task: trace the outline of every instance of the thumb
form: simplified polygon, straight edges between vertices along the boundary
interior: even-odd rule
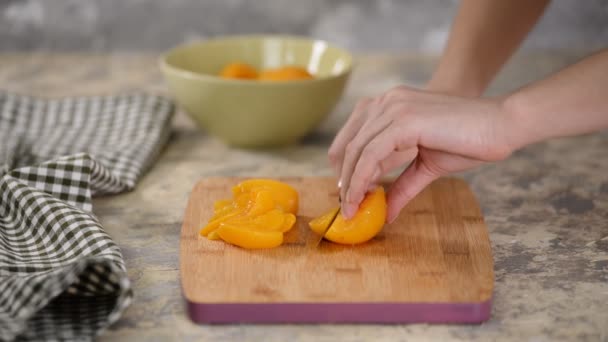
[[[432,171],[423,163],[422,163],[420,158],[417,158],[395,181],[391,186],[388,192],[387,200],[388,204],[387,213],[387,222],[392,223],[398,216],[400,212],[405,206],[409,202],[428,185],[440,176],[440,174]]]

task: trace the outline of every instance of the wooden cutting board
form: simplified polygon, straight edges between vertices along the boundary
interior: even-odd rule
[[[300,207],[296,225],[285,237],[285,243],[277,248],[266,250],[245,250],[220,241],[211,241],[199,236],[198,232],[212,215],[214,200],[231,197],[231,187],[243,179],[236,178],[214,178],[200,181],[192,191],[183,222],[180,251],[180,271],[183,291],[191,320],[200,323],[268,323],[291,322],[323,323],[338,322],[393,323],[426,322],[477,323],[489,319],[493,286],[493,262],[488,234],[478,205],[472,193],[464,181],[456,179],[438,179],[411,202],[393,224],[385,226],[382,232],[372,240],[362,245],[344,246],[325,241],[317,248],[309,242],[315,239],[308,226],[308,222],[338,203],[335,178],[293,178],[281,179],[296,188],[300,196]]]

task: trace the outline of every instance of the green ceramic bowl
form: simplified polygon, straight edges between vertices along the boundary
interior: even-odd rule
[[[160,65],[170,91],[184,110],[206,131],[231,145],[242,147],[268,147],[294,143],[315,128],[332,110],[342,95],[352,68],[352,57],[348,52],[333,46],[324,41],[295,37],[269,35],[271,36],[244,36],[228,37],[178,46],[161,57]],[[266,81],[222,79],[216,76],[225,65],[236,61],[250,64],[259,70],[290,65],[305,67],[316,79],[275,82]]]

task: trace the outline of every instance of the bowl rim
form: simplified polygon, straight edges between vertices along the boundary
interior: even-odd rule
[[[188,42],[177,45],[161,54],[158,60],[159,67],[164,72],[170,72],[178,74],[181,77],[227,84],[249,85],[262,86],[272,86],[320,82],[332,79],[340,78],[350,74],[354,66],[354,61],[353,54],[341,47],[322,39],[318,39],[304,36],[279,34],[247,34],[243,35],[226,35],[205,39]],[[240,40],[238,39],[282,39],[297,40],[315,43],[323,43],[330,47],[338,50],[349,58],[347,66],[340,73],[309,79],[303,79],[279,81],[266,81],[242,79],[235,79],[223,78],[210,74],[199,73],[175,66],[169,63],[167,59],[171,54],[178,50],[192,46],[218,41]]]

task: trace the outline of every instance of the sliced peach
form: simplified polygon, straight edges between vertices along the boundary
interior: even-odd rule
[[[263,214],[275,208],[276,206],[273,194],[268,190],[262,189],[254,192],[253,198],[247,211],[247,216],[252,217],[258,216]]]
[[[225,222],[232,225],[237,225],[254,229],[262,231],[281,231],[283,228],[287,214],[278,209],[274,209],[256,217],[242,216],[233,218],[226,221]]]
[[[279,231],[262,231],[251,229],[249,229],[227,223],[223,223],[220,228],[216,230],[217,234],[221,237],[221,239],[227,242],[240,247],[250,249],[261,249],[277,247],[283,243],[283,233]]]
[[[210,240],[221,240],[221,238],[217,232],[217,229],[209,233],[206,237]]]
[[[287,184],[279,181],[267,179],[250,179],[242,182],[233,187],[232,191],[235,197],[243,193],[253,192],[257,192],[261,190],[266,190],[270,191],[277,207],[287,212],[297,215],[298,207],[298,193],[294,188]]]
[[[234,62],[227,65],[220,71],[219,76],[223,78],[240,79],[255,79],[258,77],[258,73],[256,69],[250,65],[245,63],[238,62]]]
[[[346,220],[343,215],[338,215],[333,223],[325,235],[325,238],[333,242],[344,244],[357,244],[365,242],[371,239],[381,231],[386,221],[386,213],[387,207],[384,189],[380,186],[373,191],[367,194],[353,218]],[[331,211],[312,221],[309,224],[312,230],[321,234],[323,227],[327,227],[328,222],[336,211],[335,207]]]
[[[214,214],[212,218],[210,219],[213,220],[219,218],[235,210],[235,202],[232,200],[227,199],[229,200],[219,200],[214,203]]]
[[[219,228],[220,224],[229,220],[236,217],[243,216],[244,216],[244,212],[240,211],[232,211],[220,217],[212,219],[207,225],[200,230],[199,234],[203,236],[208,236],[208,234]]]
[[[325,233],[329,225],[336,214],[340,208],[339,206],[332,209],[328,212],[319,217],[316,218],[309,222],[310,229],[316,233],[320,235]]]
[[[262,71],[259,75],[258,79],[264,81],[286,81],[295,80],[312,79],[313,77],[306,69],[301,67],[295,66],[286,66],[278,68]]]
[[[285,216],[285,218],[282,226],[280,230],[282,232],[286,232],[292,229],[296,221],[296,217],[295,215],[290,213],[286,213]]]
[[[214,203],[214,214],[206,226],[201,229],[200,234],[211,240],[221,239],[245,248],[269,248],[281,243],[283,238],[283,233],[291,229],[295,225],[298,202],[298,195],[295,189],[287,184],[277,181],[265,179],[252,179],[240,183],[233,187],[233,200],[220,200]],[[279,242],[277,233],[281,236]],[[262,239],[256,243],[255,239]]]
[[[234,204],[232,199],[224,199],[222,200],[218,200],[215,202],[214,203],[214,212],[218,212],[224,210]]]

